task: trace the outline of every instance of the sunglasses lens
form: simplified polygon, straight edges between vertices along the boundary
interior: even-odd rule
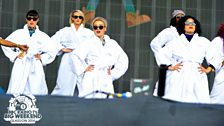
[[[79,16],[74,16],[75,19],[79,18],[77,17]]]
[[[72,16],[73,18],[77,19],[80,18],[78,19],[83,19],[83,17],[81,16]]]
[[[32,17],[27,17],[27,21],[28,19],[30,22],[31,18]]]
[[[33,21],[37,21],[38,18],[33,18]]]
[[[93,26],[93,29],[96,30],[98,29],[101,30],[105,27],[103,26]]]
[[[185,22],[185,25],[191,25],[195,26],[197,25],[193,22]]]
[[[33,18],[33,21],[37,21],[39,19],[37,18],[27,17],[27,20],[31,21]]]
[[[103,26],[99,26],[99,29],[102,30],[103,28]]]
[[[93,29],[96,30],[97,30],[98,27],[97,26],[93,26]]]

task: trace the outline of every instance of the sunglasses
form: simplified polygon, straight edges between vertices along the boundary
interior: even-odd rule
[[[33,19],[33,21],[37,21],[38,19],[38,17],[27,17],[27,20],[30,21]]]
[[[79,19],[77,18],[82,19],[84,18],[81,16],[72,16],[74,19]]]
[[[176,16],[177,19],[180,19],[184,16]]]
[[[192,22],[187,22],[189,21],[185,22],[185,25],[189,25],[196,26],[196,23]]]
[[[93,26],[94,31],[95,30],[100,29],[101,30],[105,27],[101,25],[99,26]]]

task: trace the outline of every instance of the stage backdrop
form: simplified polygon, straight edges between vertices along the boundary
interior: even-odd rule
[[[50,36],[60,29],[66,26],[69,26],[68,20],[70,12],[75,9],[85,10],[86,12],[90,11],[94,11],[96,16],[100,16],[105,17],[108,21],[108,29],[107,33],[118,42],[128,55],[130,63],[129,68],[124,76],[115,82],[114,84],[116,92],[130,91],[130,80],[134,78],[147,79],[152,79],[154,83],[157,79],[157,67],[151,50],[149,46],[150,41],[163,29],[169,26],[169,24],[171,17],[171,12],[175,9],[183,9],[188,14],[196,17],[202,23],[202,34],[209,39],[214,38],[218,24],[220,24],[224,19],[224,8],[223,10],[224,0],[0,0],[0,36],[5,38],[16,29],[22,28],[25,22],[25,15],[28,10],[35,9],[40,13],[40,20],[39,24],[40,28]],[[4,55],[1,49],[0,51],[0,85],[5,89],[7,89],[11,71],[12,65]],[[61,57],[57,57],[53,63],[45,67],[46,78],[50,93],[55,85],[59,63]],[[90,18],[93,13],[89,13]],[[141,18],[141,21],[135,20]],[[86,24],[88,28],[90,26]]]

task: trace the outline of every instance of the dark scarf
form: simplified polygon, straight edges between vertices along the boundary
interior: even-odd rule
[[[184,34],[189,42],[190,42],[193,37],[193,35]]]

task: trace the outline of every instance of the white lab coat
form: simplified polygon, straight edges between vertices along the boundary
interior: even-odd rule
[[[11,76],[8,89],[6,94],[16,94],[14,93],[23,94],[43,95],[47,95],[48,91],[47,85],[45,79],[45,74],[43,69],[43,65],[46,65],[51,63],[54,59],[56,54],[54,50],[55,50],[55,48],[49,36],[43,32],[39,30],[38,26],[32,36],[30,38],[28,27],[26,24],[23,29],[19,29],[15,31],[6,38],[6,40],[12,41],[18,44],[27,44],[29,47],[28,51],[22,59],[16,58],[17,55],[21,52],[18,48],[14,48],[6,47],[2,46],[3,51],[6,56],[10,59],[10,61],[14,63],[12,70]],[[41,54],[41,60],[37,60],[34,56],[36,54]]]
[[[115,40],[108,38],[110,37],[106,35],[104,36],[105,40],[105,44],[103,47],[101,40],[97,37],[96,36],[90,40],[78,46],[71,56],[73,61],[73,72],[78,75],[82,77],[82,82],[78,85],[79,93],[79,97],[84,98],[106,98],[108,93],[109,94],[114,94],[113,81],[114,80],[119,78],[127,71],[128,67],[128,57],[121,47],[118,44]],[[94,70],[90,72],[89,71],[84,73],[85,69],[90,65],[94,65]],[[111,75],[108,75],[108,68],[111,68]]]
[[[221,62],[216,59],[217,58],[213,52],[215,51],[211,49],[211,44],[209,40],[203,37],[199,37],[197,33],[196,32],[190,42],[187,40],[184,34],[170,42],[158,52],[158,57],[161,62],[161,64],[165,64],[167,65],[174,64],[175,60],[177,64],[178,63],[182,62],[183,64],[182,68],[179,72],[175,71],[171,71],[171,75],[169,76],[169,80],[166,84],[165,91],[165,95],[163,98],[184,102],[199,103],[210,103],[208,84],[207,76],[205,73],[201,74],[198,69],[199,65],[202,63],[204,58],[217,69],[219,67],[220,63]]]
[[[150,46],[152,51],[153,51],[158,67],[161,64],[159,60],[159,58],[157,58],[158,53],[160,49],[161,49],[168,43],[172,40],[179,37],[180,36],[176,28],[177,27],[171,26],[168,28],[166,28],[163,30],[151,41]],[[153,95],[156,96],[157,96],[158,88],[158,82],[157,82],[155,87]],[[170,71],[167,71],[166,76],[166,81],[170,81],[168,80],[170,73],[171,75]]]
[[[60,55],[62,54],[61,49],[64,48],[70,48],[74,50],[78,45],[87,39],[91,38],[94,34],[90,29],[84,28],[83,23],[76,32],[74,24],[71,24],[71,27],[66,27],[60,30],[54,35],[51,37],[53,41],[54,41],[58,48],[58,55]],[[61,62],[59,68],[55,87],[51,94],[53,95],[72,96],[73,96],[74,92],[77,82],[77,77],[71,70],[72,61],[71,61],[70,57],[70,53],[64,53],[61,59]]]
[[[163,30],[151,41],[150,46],[154,54],[157,64],[160,64],[160,62],[157,57],[157,54],[161,48],[165,46],[167,43],[176,38],[179,37],[179,33],[177,31],[176,27],[171,26],[168,28],[166,28]]]
[[[211,103],[218,104],[224,104],[224,67],[220,67],[222,68],[216,70],[216,74],[213,85],[212,90],[210,95],[211,101]],[[223,61],[224,61],[224,56],[223,39],[220,37],[215,37],[212,41],[212,47],[214,47],[217,54],[220,56],[220,60]]]

